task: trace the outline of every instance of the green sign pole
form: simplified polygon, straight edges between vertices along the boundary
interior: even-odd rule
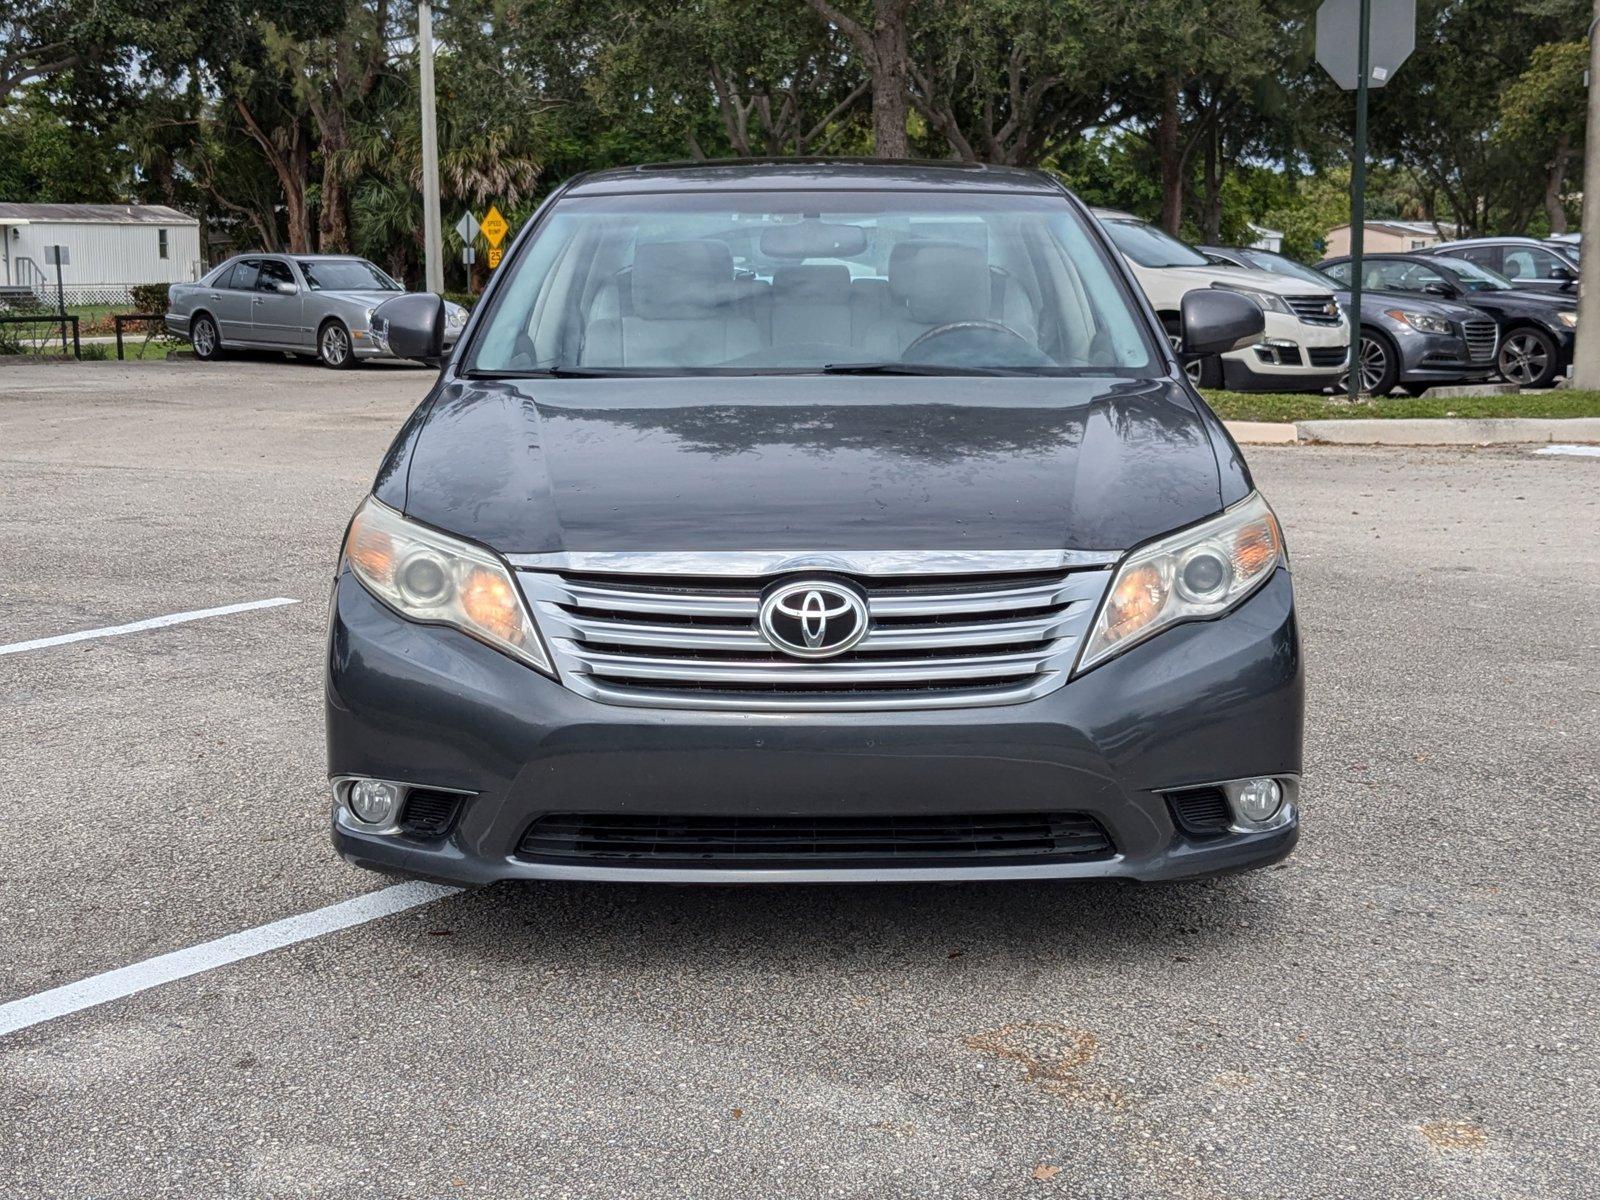
[[[1356,91],[1356,117],[1352,180],[1350,353],[1348,381],[1348,398],[1354,403],[1362,392],[1361,365],[1361,310],[1364,240],[1364,200],[1367,148],[1368,80],[1370,73],[1370,46],[1371,0],[1360,0],[1358,32],[1358,75]]]

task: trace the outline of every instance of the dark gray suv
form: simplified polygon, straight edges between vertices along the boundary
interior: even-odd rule
[[[1230,437],[1194,390],[1120,258],[1079,201],[1041,173],[983,167],[790,160],[627,169],[579,177],[555,193],[520,234],[433,388],[401,430],[349,528],[332,598],[326,711],[334,843],[351,862],[381,870],[475,884],[505,878],[770,881],[1097,877],[1167,880],[1260,866],[1286,856],[1297,838],[1304,682],[1288,560],[1278,524]],[[1200,288],[1182,300],[1183,342],[1196,353],[1226,353],[1262,336],[1261,307],[1238,292]],[[395,354],[437,360],[444,324],[436,298],[407,296],[375,313],[373,328]]]

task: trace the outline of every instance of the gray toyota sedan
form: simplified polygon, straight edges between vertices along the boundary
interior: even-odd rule
[[[350,524],[333,585],[325,694],[333,841],[348,861],[378,870],[472,884],[504,879],[785,882],[1054,878],[1178,879],[1262,866],[1286,857],[1298,837],[1304,677],[1288,558],[1278,522],[1227,431],[1195,391],[1122,259],[1081,202],[1047,174],[981,165],[782,160],[634,168],[580,176],[557,191],[522,231],[449,357],[438,297],[406,295],[374,317],[393,353],[443,364],[438,380],[399,432]],[[1262,307],[1238,291],[1200,287],[1181,298],[1182,344],[1194,353],[1228,353],[1263,336]]]
[[[405,288],[368,260],[350,256],[253,254],[231,258],[194,283],[171,285],[165,322],[171,333],[188,339],[200,360],[213,360],[230,349],[268,349],[314,356],[329,368],[342,369],[386,352],[369,329],[374,307],[405,292]],[[445,345],[451,345],[465,324],[466,310],[457,304],[445,303]]]

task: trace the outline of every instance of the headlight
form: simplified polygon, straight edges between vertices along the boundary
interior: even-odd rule
[[[464,307],[453,304],[446,304],[447,325],[452,328],[459,328],[464,326],[468,317],[468,312]]]
[[[410,620],[449,625],[553,677],[554,672],[511,572],[497,556],[482,548],[412,522],[370,496],[354,514],[343,555],[358,579],[379,599]]]
[[[1274,569],[1286,560],[1281,533],[1274,514],[1259,493],[1253,493],[1217,517],[1132,551],[1116,571],[1086,640],[1075,673],[1081,673],[1170,626],[1186,621],[1214,617],[1235,606],[1269,578]]]
[[[374,314],[376,311],[376,306],[369,306],[365,311],[365,322],[370,327]]]
[[[1277,312],[1287,315],[1294,315],[1293,311],[1282,297],[1277,294],[1231,283],[1215,283],[1213,287],[1236,292],[1249,298],[1265,311]]]
[[[1577,314],[1573,311],[1563,311],[1558,313],[1558,317],[1562,324],[1569,328],[1575,328],[1577,323]]]
[[[1442,318],[1428,314],[1397,309],[1385,310],[1385,315],[1423,333],[1448,335],[1454,332],[1450,322]]]

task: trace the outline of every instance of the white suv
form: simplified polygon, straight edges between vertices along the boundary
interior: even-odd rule
[[[1301,279],[1270,272],[1214,264],[1200,252],[1128,213],[1097,208],[1094,212],[1128,264],[1178,349],[1179,310],[1183,294],[1198,288],[1219,287],[1241,292],[1256,302],[1264,311],[1265,332],[1258,344],[1219,356],[1190,361],[1187,370],[1196,384],[1239,391],[1316,391],[1337,385],[1348,359],[1350,331],[1344,314],[1331,290],[1320,290]]]

